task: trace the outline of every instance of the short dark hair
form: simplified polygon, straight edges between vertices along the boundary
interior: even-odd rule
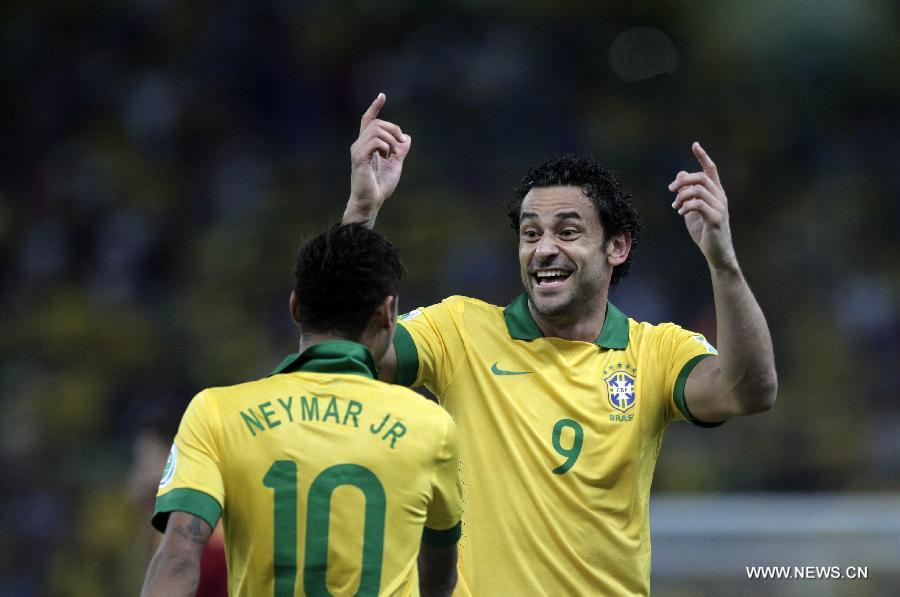
[[[596,210],[604,232],[604,245],[614,236],[623,232],[629,233],[632,240],[631,250],[625,262],[615,267],[612,273],[610,284],[614,285],[627,275],[632,263],[632,259],[639,241],[639,235],[642,223],[640,216],[633,202],[633,197],[622,190],[618,181],[612,173],[589,156],[567,155],[550,159],[531,169],[522,180],[515,192],[515,198],[510,202],[508,214],[511,220],[512,228],[518,233],[523,199],[533,187],[576,186],[581,188],[584,195],[590,199]]]
[[[403,267],[399,259],[399,249],[382,235],[360,223],[335,226],[302,244],[296,255],[294,291],[297,299],[297,317],[304,332],[331,333],[353,340],[358,340],[379,303],[387,296],[397,296],[399,283],[403,273]]]

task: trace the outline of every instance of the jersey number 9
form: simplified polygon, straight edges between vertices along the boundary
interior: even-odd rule
[[[583,429],[579,423],[571,419],[561,419],[554,425],[552,433],[552,444],[555,451],[566,458],[564,462],[552,470],[553,474],[563,474],[570,470],[577,460],[580,454],[582,447],[584,434]],[[566,448],[562,445],[561,440],[562,431],[566,428],[571,428],[574,433],[571,446],[572,447]]]

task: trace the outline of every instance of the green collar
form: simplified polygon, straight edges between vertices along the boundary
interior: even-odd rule
[[[378,379],[378,372],[373,358],[368,348],[361,344],[346,340],[333,340],[312,345],[301,353],[293,353],[288,355],[275,369],[270,375],[300,371],[307,372],[348,374],[354,374],[374,379]]]
[[[523,293],[518,296],[505,308],[504,317],[510,336],[515,339],[522,340],[533,340],[544,336],[531,315],[528,306],[527,294]],[[626,348],[628,343],[629,329],[628,318],[610,302],[607,302],[607,308],[603,327],[599,336],[593,343],[603,348],[620,350]]]

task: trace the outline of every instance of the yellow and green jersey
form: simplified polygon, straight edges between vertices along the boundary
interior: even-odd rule
[[[230,593],[234,595],[418,595],[417,556],[421,542],[441,548],[457,542],[460,532],[460,493],[455,423],[445,411],[408,389],[379,382],[372,358],[365,346],[344,340],[316,344],[299,355],[291,355],[267,378],[235,386],[203,390],[192,400],[183,418],[159,487],[153,525],[162,532],[171,511],[184,511],[201,517],[213,528],[220,517],[223,521]]]
[[[632,595],[649,593],[650,560],[649,499],[652,476],[663,432],[670,420],[691,418],[684,401],[684,383],[693,367],[716,350],[700,335],[671,324],[652,325],[631,320],[610,303],[600,336],[592,343],[544,337],[529,313],[525,294],[504,308],[457,296],[401,316],[394,342],[397,354],[397,383],[428,386],[455,420],[459,429],[464,521],[460,550],[460,576],[457,595]]]

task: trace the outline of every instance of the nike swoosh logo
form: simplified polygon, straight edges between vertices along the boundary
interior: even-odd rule
[[[532,372],[526,371],[508,371],[498,368],[498,362],[495,362],[491,367],[491,372],[496,375],[518,375],[529,374]]]

